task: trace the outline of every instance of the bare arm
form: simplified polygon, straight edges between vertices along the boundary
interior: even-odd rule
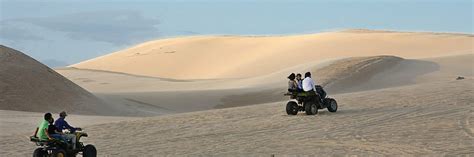
[[[46,127],[45,130],[44,129],[46,136],[47,134],[48,139],[52,140],[50,139],[52,139],[49,134],[48,131],[48,129]]]
[[[39,128],[37,127],[33,135],[33,137],[36,137],[37,131],[38,133]]]

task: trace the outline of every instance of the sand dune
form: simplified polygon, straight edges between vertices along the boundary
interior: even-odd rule
[[[110,114],[110,108],[106,106],[103,102],[90,93],[83,89],[46,66],[24,54],[13,49],[0,45],[0,110],[7,110],[29,111],[42,112],[59,112],[63,110],[73,113],[88,114]]]
[[[146,77],[132,76],[124,74],[75,69],[58,69],[57,71],[94,93],[111,104],[118,106],[121,104],[131,104],[123,107],[132,107],[136,110],[148,111],[139,115],[176,113],[211,109],[216,108],[231,107],[280,101],[284,100],[283,94],[286,90],[286,75],[296,69],[300,70],[301,65],[296,66],[266,75],[251,78],[239,79],[195,80],[180,81]],[[333,63],[319,63],[305,64],[305,69],[316,69],[311,71],[315,72],[315,78],[323,85],[329,84],[328,91],[333,92],[338,92],[350,89],[359,86],[367,82],[368,78],[389,68],[402,61],[402,58],[390,56],[377,56],[373,57],[361,57],[332,61]],[[366,89],[375,89],[382,88],[375,85]]]
[[[281,36],[201,36],[177,38],[151,41],[120,51],[73,65],[71,67],[86,69],[102,70],[132,74],[165,78],[186,79],[245,78],[268,74],[285,68],[304,63],[344,57],[391,55],[409,59],[472,53],[473,35],[453,34],[397,32],[358,30],[350,30],[348,31],[322,33],[307,35]]]
[[[393,56],[377,56],[373,57],[359,57],[344,59],[338,61],[324,68],[319,69],[315,71],[317,77],[319,75],[319,81],[328,91],[338,93],[344,93],[393,87],[412,84],[416,83],[416,78],[428,73],[430,73],[438,70],[439,66],[437,63],[429,61],[412,59],[405,59]]]
[[[409,85],[424,82],[432,82],[452,79],[458,76],[471,76],[472,66],[455,66],[451,64],[469,65],[474,55],[460,55],[455,56],[421,59],[405,59],[393,56],[352,57],[321,62],[311,62],[293,66],[265,75],[239,79],[190,80],[170,80],[159,78],[135,76],[124,74],[76,69],[58,69],[57,71],[81,86],[96,94],[101,98],[112,104],[147,112],[131,112],[127,115],[158,115],[231,107],[277,102],[288,99],[282,95],[286,90],[286,76],[292,72],[299,72],[312,71],[317,83],[324,85],[326,90],[332,94],[353,92]],[[450,60],[449,62],[443,60]]]
[[[438,64],[439,66],[439,70],[421,77],[417,80],[422,81],[426,81],[431,79],[429,78],[437,78],[443,80],[450,80],[454,77],[461,76],[474,76],[474,47],[470,54],[462,55],[451,56],[441,57],[427,58],[423,60],[434,62]]]
[[[311,71],[318,84],[324,85],[327,91],[334,94],[354,92],[416,84],[417,83],[450,80],[458,76],[471,76],[472,67],[464,65],[471,65],[474,58],[472,50],[472,36],[459,34],[412,33],[360,30],[346,31],[297,36],[257,37],[218,36],[175,38],[148,42],[135,47],[74,65],[70,68],[57,69],[58,72],[112,104],[141,112],[130,112],[130,115],[157,115],[250,105],[282,101],[286,86],[286,76],[290,73]],[[216,67],[231,67],[235,64],[238,70],[225,69],[227,76],[221,75]],[[286,61],[287,56],[301,56],[297,59]],[[173,66],[170,60],[187,64]],[[167,70],[172,70],[174,74],[160,75]],[[189,74],[200,77],[180,77]],[[167,52],[167,48],[177,49],[173,52]],[[222,59],[230,64],[219,64]],[[158,73],[149,74],[148,69]],[[192,68],[201,68],[205,70],[192,70]],[[382,56],[370,56],[370,55],[385,54]],[[254,60],[248,63],[248,57]],[[253,73],[265,69],[265,72]],[[197,79],[199,78],[215,78],[213,79]]]

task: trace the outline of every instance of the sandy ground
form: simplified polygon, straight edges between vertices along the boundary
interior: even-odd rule
[[[145,154],[164,155],[255,155],[329,154],[393,155],[414,154],[473,154],[474,147],[473,132],[474,128],[472,124],[474,110],[473,79],[459,81],[441,82],[383,90],[343,95],[334,95],[341,105],[341,110],[335,114],[324,112],[317,116],[286,116],[284,110],[284,102],[272,104],[232,109],[192,113],[167,117],[153,118],[116,125],[110,125],[91,128],[101,135],[97,138],[90,141],[103,146],[104,154],[119,155],[132,155],[134,151]],[[116,129],[120,129],[123,125],[127,126],[121,132],[130,132],[142,126],[150,126],[142,133],[129,140],[132,146],[110,145],[115,139],[107,140],[109,136],[101,134]],[[128,151],[116,151],[117,148]],[[119,133],[115,136],[127,135]],[[150,136],[156,139],[148,140]]]
[[[301,114],[294,116],[287,116],[284,110],[285,102],[233,108],[194,112],[97,125],[87,127],[90,137],[85,141],[96,145],[101,156],[165,155],[178,156],[196,155],[213,156],[238,156],[303,155],[319,154],[330,155],[457,155],[474,154],[474,107],[474,78],[468,78],[464,80],[443,81],[362,92],[336,95],[331,95],[337,99],[340,107],[337,113],[322,111],[316,116],[308,116]],[[1,154],[18,156],[29,155],[34,147],[24,136],[29,134],[2,136]]]
[[[34,131],[38,124],[42,121],[44,113],[34,112],[15,111],[7,110],[0,110],[0,124],[1,128],[0,136],[21,135],[25,135],[25,133],[29,133],[32,135]],[[137,117],[127,117],[101,116],[81,115],[69,114],[66,119],[72,126],[84,128],[84,130],[87,130],[87,127],[91,125],[103,124],[108,123],[120,121],[129,120],[140,119]],[[55,119],[59,117],[59,113],[52,113]]]

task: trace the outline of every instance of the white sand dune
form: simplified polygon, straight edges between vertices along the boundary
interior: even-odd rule
[[[473,39],[472,35],[458,34],[426,33],[397,32],[360,30],[351,30],[347,31],[322,33],[307,35],[281,36],[200,36],[166,39],[147,42],[130,48],[70,66],[76,68],[101,70],[156,77],[180,79],[207,79],[252,77],[267,74],[299,64],[343,57],[387,55],[393,55],[409,59],[470,53],[472,49]]]

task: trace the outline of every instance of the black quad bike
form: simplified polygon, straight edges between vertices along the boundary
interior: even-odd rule
[[[84,145],[80,140],[81,137],[88,137],[87,133],[81,132],[74,132],[76,133],[72,133],[76,136],[77,143],[76,141],[76,149],[72,149],[72,144],[69,142],[54,139],[50,140],[41,140],[37,137],[32,136],[30,137],[30,141],[35,143],[38,147],[33,153],[33,157],[74,157],[78,154],[82,153],[82,157],[96,157],[97,152],[95,147],[92,145]]]
[[[286,111],[288,115],[296,115],[299,111],[303,111],[308,115],[315,115],[317,114],[319,109],[322,109],[327,108],[329,112],[336,112],[338,108],[338,106],[336,100],[332,98],[326,97],[326,93],[321,86],[317,85],[316,87],[315,85],[316,92],[313,91],[309,92],[293,92],[285,94],[286,96],[290,96],[290,99],[294,99],[297,101],[291,100],[289,101],[286,106]]]

